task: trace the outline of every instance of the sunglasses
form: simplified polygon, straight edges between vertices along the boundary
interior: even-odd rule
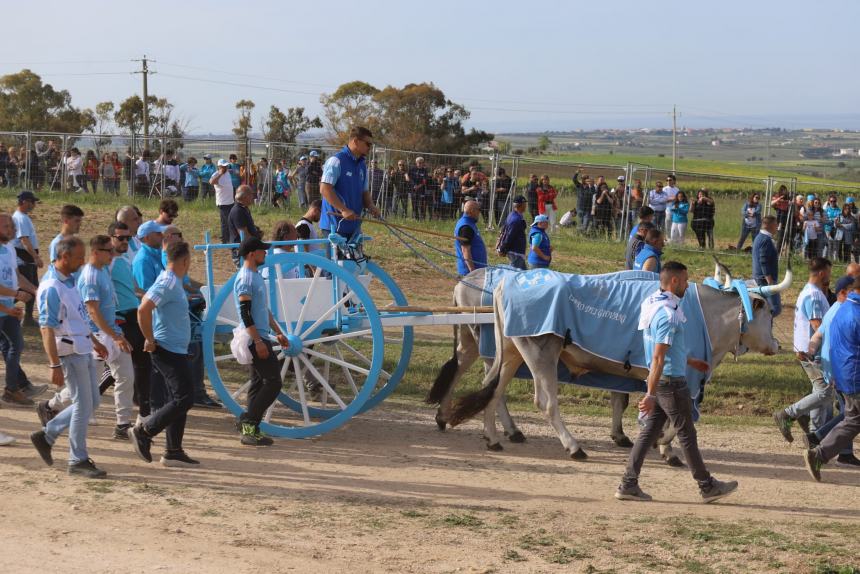
[[[113,235],[112,237],[120,241],[126,241],[126,242],[130,240],[131,236],[121,236]]]
[[[107,248],[97,248],[96,251],[106,252],[111,253],[113,252],[113,249]]]
[[[182,238],[183,236],[184,235],[180,232],[176,232],[178,233],[173,233],[169,234],[170,236],[179,237],[177,238]]]

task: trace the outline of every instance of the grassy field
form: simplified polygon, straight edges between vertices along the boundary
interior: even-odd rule
[[[775,357],[742,356],[736,362],[729,357],[716,371],[704,405],[704,414],[731,423],[745,423],[751,420],[768,421],[764,417],[777,407],[795,400],[806,391],[808,385],[801,370],[790,353],[784,351]],[[381,227],[368,225],[364,228],[374,239],[367,250],[370,256],[397,279],[413,304],[449,304],[454,280],[440,273],[415,255]],[[600,273],[623,268],[623,245],[587,239],[570,230],[560,230],[553,238],[555,270],[576,273]],[[57,232],[59,207],[66,202],[77,203],[86,213],[81,235],[86,237],[104,232],[116,209],[125,200],[106,196],[51,194],[45,192],[33,217],[42,242],[45,246]],[[451,354],[452,339],[447,327],[420,331],[411,364],[394,400],[418,401],[424,396],[439,367]],[[213,205],[196,202],[188,204],[180,202],[181,211],[177,222],[188,241],[201,244],[204,231],[218,229],[218,215]],[[565,408],[595,414],[608,412],[605,392],[566,386],[561,400]],[[683,249],[668,248],[666,258],[679,259],[691,268],[693,278],[700,280],[713,272],[713,257],[694,248],[695,240],[690,236]],[[718,202],[717,246],[719,251],[736,242],[739,217],[719,218],[722,212],[735,213],[740,211],[739,200],[724,199]],[[795,261],[796,273],[793,287],[782,299],[790,305],[775,326],[775,335],[790,347],[792,311],[790,304],[805,281],[802,262]],[[271,230],[279,219],[297,220],[301,215],[295,208],[288,212],[257,206],[254,210],[255,221],[265,230]],[[748,253],[724,251],[720,256],[736,275],[749,276],[751,265]],[[421,253],[437,265],[454,273],[453,258],[418,244]],[[531,403],[530,381],[516,381],[510,390],[513,403]],[[232,267],[226,253],[216,255],[216,281],[228,277]],[[156,215],[158,200],[136,200],[146,219]],[[433,221],[416,225],[440,232],[450,232],[453,223]],[[450,252],[452,246],[443,239],[427,236],[420,238],[440,250]],[[191,273],[200,280],[204,278],[203,257],[197,251]],[[477,365],[465,379],[466,389],[478,385],[482,375]],[[15,204],[12,193],[3,192],[4,209],[11,210]],[[484,240],[491,246],[495,241],[495,232],[487,231]],[[572,198],[562,198],[562,209],[572,208]],[[833,275],[838,277],[843,269],[838,266]]]

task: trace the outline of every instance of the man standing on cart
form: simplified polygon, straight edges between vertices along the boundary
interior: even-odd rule
[[[331,157],[325,162],[320,187],[322,198],[322,213],[319,225],[324,237],[331,233],[337,233],[344,237],[349,238],[360,231],[360,219],[362,211],[366,209],[374,216],[379,217],[380,212],[373,202],[370,190],[365,157],[373,146],[371,130],[358,126],[351,129],[348,142],[341,151]]]

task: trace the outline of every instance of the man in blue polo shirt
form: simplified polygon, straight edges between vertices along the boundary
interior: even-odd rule
[[[661,273],[661,262],[662,250],[665,244],[665,235],[661,229],[658,227],[648,231],[642,248],[634,259],[633,269],[638,270],[649,271],[657,273]]]
[[[487,250],[478,228],[477,223],[480,212],[480,206],[475,200],[469,200],[464,203],[462,216],[454,227],[455,247],[455,252],[457,259],[457,271],[459,275],[466,275],[472,271],[487,266]]]
[[[363,209],[367,209],[372,215],[379,217],[380,211],[373,203],[369,187],[365,157],[373,146],[371,130],[359,126],[351,128],[348,144],[340,151],[325,162],[320,187],[322,198],[322,212],[319,226],[325,237],[333,232],[348,238],[360,231],[360,219]]]
[[[845,449],[851,447],[860,430],[860,352],[860,278],[856,278],[852,286],[852,291],[838,310],[829,325],[830,349],[829,357],[836,388],[844,396],[844,419],[827,434],[818,447],[804,451],[804,461],[811,476],[817,481],[821,480],[820,468]]]
[[[193,384],[188,352],[191,332],[188,302],[182,280],[190,268],[191,258],[189,245],[183,241],[168,246],[168,268],[161,273],[145,295],[138,310],[138,322],[145,339],[144,349],[151,354],[153,366],[162,376],[169,391],[170,400],[152,413],[149,419],[131,429],[131,441],[138,455],[146,462],[152,462],[151,449],[153,437],[166,430],[166,449],[161,459],[162,466],[194,468],[200,462],[188,457],[182,446],[188,410],[193,406]]]
[[[660,274],[660,288],[641,304],[638,329],[644,331],[643,337],[646,361],[648,365],[647,394],[639,401],[639,410],[647,416],[644,429],[639,434],[630,455],[622,482],[615,494],[615,498],[622,500],[650,501],[651,497],[639,487],[638,480],[644,459],[668,420],[677,431],[680,442],[692,474],[698,484],[703,502],[709,503],[731,494],[737,487],[736,481],[722,482],[714,479],[706,468],[697,443],[697,436],[692,414],[692,400],[686,380],[686,369],[688,365],[701,372],[708,372],[708,362],[688,356],[684,330],[686,319],[681,308],[681,301],[688,287],[688,275],[686,267],[679,262],[671,261],[664,265]]]
[[[139,287],[145,291],[149,289],[164,268],[162,261],[161,246],[162,246],[164,226],[153,220],[150,220],[141,225],[138,230],[138,237],[141,242],[141,247],[135,256],[132,266],[133,277]]]

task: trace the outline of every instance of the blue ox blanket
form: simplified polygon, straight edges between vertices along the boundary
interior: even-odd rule
[[[574,275],[539,269],[522,272],[493,269],[486,274],[482,304],[492,305],[492,290],[504,280],[505,285],[502,302],[506,336],[533,336],[550,333],[566,338],[590,353],[622,365],[627,362],[634,367],[647,368],[642,333],[637,329],[641,303],[658,288],[657,275],[649,272],[629,271],[599,275]],[[711,348],[696,285],[691,283],[682,301],[682,309],[686,317],[685,332],[689,355],[710,362]],[[563,364],[559,363],[558,369],[560,382],[624,392],[645,392],[645,381],[601,373],[587,373],[575,378]],[[492,328],[482,328],[479,346],[481,357],[495,357],[495,343]],[[687,379],[691,394],[695,398],[709,375],[688,367]],[[520,378],[532,378],[524,364],[516,375]]]

